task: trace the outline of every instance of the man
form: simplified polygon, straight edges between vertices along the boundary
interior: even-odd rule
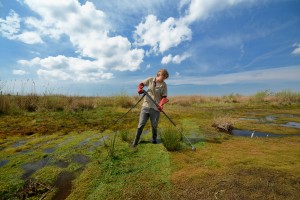
[[[138,85],[138,90],[137,90],[139,94],[143,94],[144,92],[143,88],[146,86],[148,87],[147,93],[151,96],[153,100],[157,102],[158,106],[156,106],[146,95],[145,97],[140,114],[139,122],[138,127],[134,141],[132,145],[132,147],[136,147],[137,146],[144,127],[149,118],[150,118],[152,129],[152,142],[153,144],[157,144],[157,130],[160,113],[163,109],[163,105],[169,101],[167,98],[167,84],[163,81],[166,80],[169,76],[169,72],[165,69],[160,69],[157,73],[156,77],[150,77],[145,80]]]

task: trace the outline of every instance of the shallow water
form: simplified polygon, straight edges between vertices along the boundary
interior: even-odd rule
[[[66,199],[69,195],[71,193],[72,185],[72,181],[75,177],[74,173],[69,172],[65,171],[64,171],[59,174],[57,179],[54,185],[58,188],[58,190],[54,197],[51,199],[56,200]]]
[[[23,165],[22,168],[25,171],[22,176],[22,179],[26,179],[32,175],[33,173],[42,168],[46,166],[50,160],[50,158],[48,157],[46,158],[44,158],[35,162],[28,163]]]
[[[10,160],[0,160],[0,167],[2,167],[6,165],[9,161]]]
[[[296,122],[287,122],[286,124],[282,124],[279,126],[289,127],[296,128],[300,129],[300,123]]]
[[[52,148],[47,148],[43,150],[43,152],[48,154],[52,153],[57,149],[54,147],[50,147]]]
[[[247,130],[238,130],[234,129],[236,130],[232,130],[231,134],[235,136],[250,137],[281,137],[296,136],[300,136],[300,132],[299,134],[276,134],[261,132],[256,132],[255,130],[255,132]]]
[[[72,156],[72,161],[77,163],[80,164],[86,165],[90,160],[89,159],[86,155],[81,154],[77,154]]]
[[[284,124],[277,124],[273,123],[280,117],[291,118],[300,118],[299,116],[290,114],[277,114],[275,115],[268,115],[263,117],[257,118],[252,117],[248,118],[243,117],[238,119],[243,120],[247,120],[260,122],[273,125],[281,126],[285,127],[294,128],[300,129],[300,124],[299,122],[295,122],[289,121],[291,122],[287,122]]]

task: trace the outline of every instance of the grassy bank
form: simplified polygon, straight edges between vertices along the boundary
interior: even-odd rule
[[[197,150],[193,152],[186,142],[167,150],[162,143],[155,145],[150,143],[151,133],[150,122],[146,127],[141,142],[136,149],[128,148],[134,136],[141,104],[117,123],[111,123],[125,113],[140,98],[128,96],[124,94],[110,97],[91,97],[45,96],[31,95],[21,96],[4,94],[0,95],[0,137],[0,199],[18,199],[27,195],[28,199],[187,199],[300,199],[300,137],[264,138],[253,138],[237,137],[218,131],[213,125],[217,120],[231,123],[235,129],[241,129],[278,134],[295,134],[300,133],[298,128],[280,126],[289,122],[300,123],[300,107],[299,94],[287,91],[276,93],[265,91],[248,97],[235,94],[219,97],[190,96],[170,97],[170,102],[163,107],[165,111],[192,142]],[[161,115],[160,122],[160,134],[167,130],[168,135],[161,135],[164,140],[172,141],[170,123],[165,116]],[[36,192],[29,197],[29,186],[34,187]],[[112,141],[115,134],[117,135],[113,150]]]

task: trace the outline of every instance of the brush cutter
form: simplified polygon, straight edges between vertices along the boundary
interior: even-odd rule
[[[190,141],[180,129],[178,129],[176,125],[166,113],[162,110],[161,112],[163,112],[163,113],[167,118],[174,126],[175,127],[176,127],[179,132],[185,137],[192,148],[192,151],[195,151],[196,149],[192,144]],[[142,95],[144,96],[146,95],[157,107],[159,106],[157,102],[153,100],[153,98],[149,95],[147,91],[143,90],[144,94]]]

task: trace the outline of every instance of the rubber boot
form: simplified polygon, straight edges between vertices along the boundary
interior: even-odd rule
[[[136,134],[135,139],[132,145],[133,147],[137,146],[141,135],[143,130],[143,127],[139,128],[138,127]]]
[[[153,144],[157,144],[157,129],[156,128],[152,128],[152,142]]]

